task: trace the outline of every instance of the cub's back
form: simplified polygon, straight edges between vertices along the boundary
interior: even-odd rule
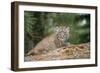
[[[54,47],[55,49],[55,43],[54,42],[55,38],[55,34],[51,34],[53,35],[50,35],[40,41],[33,49],[28,52],[28,56],[29,55],[33,53],[37,54],[41,53],[39,54],[43,53],[43,50],[45,52],[49,50],[51,50],[49,49]]]

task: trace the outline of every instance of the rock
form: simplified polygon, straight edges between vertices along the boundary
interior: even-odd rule
[[[55,60],[61,60],[74,59],[85,59],[90,58],[90,43],[82,43],[84,44],[80,44],[72,45],[74,44],[71,45],[62,47],[48,52],[49,53],[44,54],[34,55],[25,56],[25,61],[42,61]]]

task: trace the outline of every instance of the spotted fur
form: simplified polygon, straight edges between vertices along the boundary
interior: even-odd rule
[[[66,44],[64,41],[69,38],[69,27],[61,26],[57,27],[56,27],[53,34],[50,35],[41,40],[33,49],[29,51],[27,55],[36,54],[43,54],[55,49],[65,46]]]

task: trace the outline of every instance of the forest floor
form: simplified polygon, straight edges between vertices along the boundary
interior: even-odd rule
[[[43,61],[56,60],[61,60],[74,59],[85,59],[90,58],[90,43],[82,43],[84,44],[79,44],[73,45],[73,44],[68,46],[62,47],[49,52],[45,54],[33,55],[25,56],[25,59],[23,60],[28,61]]]

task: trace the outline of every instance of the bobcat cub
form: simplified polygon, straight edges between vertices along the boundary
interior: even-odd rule
[[[48,53],[50,51],[64,46],[68,44],[64,43],[66,42],[64,41],[69,39],[69,27],[63,26],[58,26],[54,28],[54,33],[53,33],[50,35],[44,38],[32,49],[27,53],[27,55],[40,54]]]

